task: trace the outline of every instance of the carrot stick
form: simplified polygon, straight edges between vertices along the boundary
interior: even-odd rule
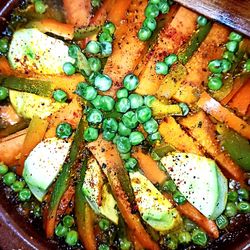
[[[201,95],[199,100],[197,104],[199,107],[219,121],[225,124],[236,131],[237,132],[248,139],[250,139],[250,125],[248,124],[226,108],[221,105],[221,104],[211,97],[210,97],[208,93],[204,92]]]
[[[31,121],[29,126],[27,132],[23,145],[20,158],[19,161],[19,166],[17,166],[16,170],[19,175],[22,175],[24,164],[25,161],[28,156],[35,146],[40,142],[41,142],[45,134],[46,130],[48,126],[48,121],[38,118],[40,117],[35,116]]]
[[[112,54],[108,59],[104,69],[104,74],[108,74],[111,78],[113,82],[111,89],[104,93],[114,97],[117,90],[122,87],[122,80],[126,75],[134,70],[143,55],[147,49],[147,42],[143,42],[139,40],[137,34],[145,18],[144,10],[148,2],[147,0],[142,0],[140,4],[140,8],[138,8],[138,1],[133,0],[128,10],[126,22],[117,27],[115,34],[115,38],[113,45],[113,50]]]
[[[189,132],[194,139],[198,141],[198,142],[207,152],[210,155],[217,161],[222,169],[223,173],[228,177],[236,180],[244,184],[244,173],[241,169],[230,157],[227,153],[222,151],[221,147],[216,137],[216,130],[214,125],[207,115],[202,111],[201,111],[193,115],[190,115],[184,119],[180,120],[180,124],[189,130]]]
[[[74,27],[72,24],[68,24],[57,21],[58,20],[47,18],[49,19],[43,19],[38,21],[34,21],[28,24],[29,27],[36,28],[40,30],[41,32],[46,33],[48,32],[64,38],[70,40],[72,40],[74,36]]]
[[[25,129],[2,139],[0,139],[0,162],[2,162],[9,166],[17,165],[19,162],[19,160],[22,149],[23,144],[26,136],[27,130],[28,129]]]
[[[73,128],[74,129],[78,126],[82,113],[82,109],[80,104],[75,97],[70,104],[64,107],[58,111],[52,114],[48,119],[49,123],[48,130],[46,131],[45,138],[49,138],[57,136],[56,135],[56,128],[60,123],[64,122],[68,122]]]
[[[245,83],[235,95],[229,103],[229,107],[233,108],[231,109],[236,109],[241,115],[245,115],[247,112],[248,108],[250,105],[250,78],[248,78],[248,79]]]
[[[175,120],[173,117],[168,117],[164,119],[164,121],[160,124],[159,129],[159,131],[163,138],[166,143],[169,144],[175,148],[180,151],[192,153],[200,155],[203,155],[203,153],[200,149],[198,144],[191,138],[193,137],[188,136],[185,132]]]
[[[67,22],[77,27],[86,26],[88,25],[90,20],[91,14],[91,1],[89,0],[63,0],[63,3],[66,16],[67,20]]]
[[[115,3],[109,13],[107,17],[108,20],[112,22],[117,26],[119,26],[122,20],[126,17],[126,13],[130,5],[132,0],[116,0]]]
[[[140,168],[141,168],[144,174],[151,182],[155,184],[157,183],[162,184],[166,179],[167,178],[165,172],[159,169],[157,162],[152,159],[149,154],[144,154],[141,149],[140,149],[133,153],[133,156],[138,160]]]
[[[103,140],[100,135],[97,140],[89,144],[88,147],[95,157],[101,166],[105,166],[105,168],[107,175],[113,194],[116,199],[118,207],[127,225],[137,238],[143,247],[147,249],[159,249],[159,246],[151,238],[141,223],[139,216],[131,211],[131,205],[128,200],[128,196],[124,189],[119,177],[118,174],[121,171],[118,169],[123,168],[122,161],[118,152],[114,145],[110,142]],[[98,156],[95,154],[98,149]]]

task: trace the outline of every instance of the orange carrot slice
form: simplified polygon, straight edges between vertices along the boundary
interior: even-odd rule
[[[250,139],[250,125],[243,120],[238,117],[233,113],[223,106],[209,95],[208,93],[204,92],[201,95],[197,105],[207,113],[213,116],[214,118],[230,127],[240,134],[248,139]]]

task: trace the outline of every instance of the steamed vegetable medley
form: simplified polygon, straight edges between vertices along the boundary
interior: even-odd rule
[[[23,4],[12,13],[9,23],[3,31],[0,42],[0,172],[4,188],[10,190],[22,206],[29,209],[28,215],[41,218],[47,239],[59,239],[61,243],[74,247],[82,245],[88,250],[97,249],[175,249],[193,244],[203,248],[230,228],[231,219],[237,215],[250,213],[249,193],[250,147],[250,40],[242,35],[176,4],[169,0],[105,0],[64,0],[63,7],[50,1],[34,0]]]

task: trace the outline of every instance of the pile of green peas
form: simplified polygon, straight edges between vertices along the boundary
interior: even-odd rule
[[[184,224],[183,228],[179,231],[175,233],[168,234],[164,241],[167,248],[167,249],[171,249],[173,250],[177,249],[179,244],[183,245],[187,245],[188,244],[192,241],[195,245],[202,247],[206,246],[208,239],[207,235],[201,230],[199,229],[195,223],[190,220],[186,218],[184,218]]]
[[[143,24],[138,33],[138,36],[139,40],[144,41],[145,41],[149,40],[155,30],[157,26],[156,18],[158,17],[160,13],[165,14],[167,14],[168,13],[170,9],[170,4],[171,6],[172,2],[167,0],[149,0],[144,13],[146,18],[143,23]]]
[[[84,139],[89,142],[94,141],[98,138],[99,130],[101,128],[103,138],[108,141],[113,141],[116,145],[119,152],[122,158],[125,162],[125,168],[129,171],[135,170],[137,165],[137,160],[130,157],[130,152],[132,147],[141,144],[145,139],[145,135],[140,131],[135,129],[140,125],[143,127],[144,131],[148,134],[147,139],[152,144],[161,139],[161,137],[158,131],[158,123],[152,116],[151,104],[156,98],[152,96],[148,96],[142,97],[143,96],[131,92],[135,90],[139,83],[138,77],[131,73],[125,76],[123,80],[123,88],[119,89],[116,94],[116,100],[109,96],[105,96],[98,95],[97,90],[105,91],[109,89],[112,83],[111,79],[107,76],[100,74],[93,83],[94,87],[85,83],[79,83],[76,92],[80,96],[91,103],[92,107],[86,110],[86,116],[89,126],[84,132]],[[111,111],[119,114],[118,118],[109,117],[105,119],[105,112],[109,112]]]
[[[208,78],[208,88],[211,90],[216,91],[220,89],[223,85],[223,74],[229,72],[232,66],[232,64],[235,60],[235,54],[238,50],[239,48],[239,44],[242,40],[242,35],[239,34],[235,32],[231,32],[229,36],[229,40],[226,44],[226,49],[227,49],[224,53],[222,59],[216,59],[209,62],[208,67],[211,73],[212,73]]]
[[[64,238],[66,243],[70,246],[75,246],[78,242],[78,232],[71,228],[74,228],[75,222],[73,217],[69,215],[65,215],[62,220],[63,221],[59,223],[55,229],[55,233],[58,237],[63,238]]]
[[[157,74],[166,75],[169,73],[169,70],[172,65],[176,62],[177,62],[178,58],[176,54],[171,54],[166,57],[165,58],[163,62],[157,62],[155,68]]]
[[[23,202],[30,200],[31,196],[31,191],[26,187],[26,184],[24,180],[17,180],[17,177],[15,173],[10,171],[6,165],[2,163],[0,163],[0,174],[2,177],[3,183],[11,188],[14,192],[18,194],[18,199]]]
[[[100,71],[102,66],[99,57],[107,57],[111,55],[112,53],[112,48],[113,36],[116,29],[114,24],[111,22],[107,22],[103,25],[101,33],[98,35],[98,39],[97,41],[93,40],[89,41],[86,46],[84,52],[89,55],[91,55],[91,57],[88,58],[88,64],[93,74]],[[72,62],[67,62],[63,65],[63,69],[66,75],[73,75],[76,71],[76,65],[71,63]],[[77,45],[73,44],[69,46],[69,56],[77,60],[78,60],[78,54],[81,50]],[[95,55],[97,57],[93,57],[92,55]]]
[[[227,204],[224,213],[217,218],[216,221],[217,226],[221,229],[225,229],[228,226],[230,218],[235,216],[238,213],[250,213],[249,193],[248,189],[241,188],[237,190],[233,190],[229,191],[228,195]]]

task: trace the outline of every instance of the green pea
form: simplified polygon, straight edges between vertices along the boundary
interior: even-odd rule
[[[101,33],[98,38],[99,42],[112,42],[113,40],[113,39],[109,32],[105,32],[105,31]]]
[[[147,137],[148,141],[153,144],[154,143],[157,141],[161,140],[161,136],[159,132],[154,132],[156,133],[151,134]]]
[[[208,66],[209,70],[213,73],[221,73],[222,71],[221,64],[221,60],[215,59],[217,60],[213,60],[209,62]]]
[[[156,100],[156,97],[151,95],[147,95],[149,96],[145,96],[144,99],[144,104],[149,107],[152,107],[152,103]]]
[[[191,240],[191,236],[189,232],[180,232],[178,236],[179,243],[182,244],[188,244]]]
[[[221,68],[223,73],[224,73],[228,72],[231,68],[231,66],[232,66],[230,61],[226,59],[222,59],[221,62]]]
[[[95,87],[99,90],[101,91],[105,91],[109,90],[112,84],[112,81],[110,77],[106,75],[102,74],[98,74],[95,79],[94,82]]]
[[[127,250],[131,249],[132,244],[131,243],[131,242],[126,239],[120,239],[120,249],[123,250]]]
[[[103,31],[107,31],[112,35],[113,35],[116,29],[115,25],[111,22],[106,22],[103,26]]]
[[[0,86],[0,101],[5,100],[8,96],[9,95],[8,90],[7,88]]]
[[[66,102],[68,97],[66,92],[62,90],[58,89],[59,90],[55,90],[53,93],[53,97],[55,100],[56,101],[61,103]]]
[[[3,177],[3,181],[7,186],[11,186],[16,180],[16,174],[12,172],[10,172],[6,173]]]
[[[248,202],[241,201],[243,202],[239,202],[237,205],[238,210],[242,213],[250,213],[250,203]]]
[[[164,61],[166,64],[166,65],[170,67],[172,65],[178,60],[178,58],[176,54],[171,54],[165,58]]]
[[[125,88],[121,88],[123,89],[119,89],[116,94],[116,95],[118,99],[123,98],[127,98],[128,96],[128,90]]]
[[[87,127],[89,128],[85,129],[84,134],[84,138],[87,142],[91,142],[96,140],[98,137],[98,129],[91,127]]]
[[[229,222],[226,216],[222,215],[220,215],[220,216],[216,218],[216,223],[219,229],[224,229],[228,226]]]
[[[124,160],[128,160],[131,156],[130,152],[126,153],[120,153],[121,159]]]
[[[124,122],[120,122],[118,125],[118,131],[119,135],[124,136],[129,136],[131,133],[131,129],[127,127],[122,123]]]
[[[138,37],[140,41],[145,41],[149,40],[149,39],[152,35],[152,31],[147,27],[143,26],[145,27],[140,28],[139,32],[138,33]]]
[[[218,90],[223,86],[223,82],[222,82],[221,78],[217,77],[209,77],[208,83],[208,87],[209,89],[214,91]]]
[[[116,111],[122,113],[126,113],[130,108],[130,101],[126,98],[121,98],[116,102],[115,107]]]
[[[192,240],[194,244],[201,246],[205,246],[207,243],[207,239],[208,241],[207,235],[202,231],[198,229],[195,229],[192,234]]]
[[[125,167],[128,172],[132,172],[136,170],[138,162],[135,158],[129,158],[125,163],[124,167],[125,165]]]
[[[143,105],[144,101],[142,96],[137,94],[130,94],[128,98],[130,102],[131,109],[136,109]]]
[[[128,74],[128,76],[127,74],[123,80],[123,84],[125,88],[129,91],[132,91],[136,89],[139,83],[139,80],[137,76],[133,74]]]
[[[155,68],[156,73],[160,75],[167,75],[169,73],[169,69],[168,65],[164,62],[157,62]]]
[[[55,234],[59,237],[65,237],[66,236],[68,232],[68,228],[64,226],[60,223],[59,223],[56,228],[55,230]]]
[[[77,231],[73,230],[70,230],[67,234],[65,240],[65,241],[69,246],[73,246],[77,244],[78,240],[78,235]]]
[[[139,107],[136,111],[136,116],[137,120],[141,123],[145,123],[146,122],[151,118],[152,114],[152,112],[150,108],[146,106],[143,106]]]
[[[100,71],[102,66],[101,63],[100,59],[98,58],[92,57],[88,59],[89,67],[90,65],[91,70],[95,72],[99,72]]]
[[[16,181],[11,185],[11,189],[15,192],[19,192],[24,188],[25,184],[25,182],[23,181]]]
[[[241,200],[249,200],[249,193],[247,189],[241,188],[237,191],[238,193],[240,201]]]
[[[100,47],[101,45],[101,52],[102,56],[107,57],[111,55],[112,53],[112,43],[110,42],[101,42]]]
[[[200,27],[203,26],[205,26],[206,25],[208,21],[206,17],[202,16],[200,16],[197,18],[197,22]]]
[[[136,115],[133,111],[129,111],[122,116],[122,121],[125,126],[131,129],[135,128],[136,126],[137,128],[138,122]]]
[[[131,144],[128,138],[126,137],[121,136],[121,137],[118,138],[116,144],[117,148],[120,153],[128,153],[131,149]]]
[[[232,41],[240,42],[242,39],[242,35],[239,34],[235,32],[231,32],[229,36],[229,40]]]
[[[74,224],[74,218],[73,217],[69,215],[65,215],[63,219],[63,225],[68,228],[72,227]]]
[[[232,202],[228,202],[225,209],[224,214],[228,217],[232,217],[236,215],[237,213],[237,209],[236,205]]]
[[[181,205],[185,203],[186,202],[186,198],[178,191],[174,192],[173,196],[173,200],[178,204]]]
[[[157,132],[158,128],[158,124],[156,120],[152,118],[151,119],[144,123],[143,126],[144,130],[149,134],[153,134],[153,133]]]
[[[138,145],[143,142],[144,138],[145,139],[143,134],[141,132],[137,131],[133,131],[129,136],[129,138],[131,145]]]
[[[228,201],[235,202],[237,201],[238,197],[238,195],[236,191],[230,191],[228,194]]]
[[[105,219],[101,219],[99,222],[99,226],[101,230],[106,231],[109,229],[110,224],[109,220]]]
[[[230,41],[226,43],[226,46],[227,50],[234,53],[238,51],[239,45],[240,44],[236,41]]]
[[[99,43],[100,42],[94,41],[89,41],[87,44],[85,49],[88,53],[97,54],[101,52],[101,47]]]
[[[228,60],[228,61],[232,63],[235,59],[235,57],[234,53],[233,53],[229,51],[225,51],[223,55],[223,58]]]
[[[64,122],[66,123],[61,123],[57,126],[56,130],[56,134],[58,138],[62,139],[66,139],[70,137],[72,134],[72,126],[68,123]]]
[[[42,0],[35,0],[34,5],[35,3],[35,11],[40,14],[46,13],[45,12],[47,8],[47,5],[44,4]]]
[[[103,139],[107,141],[112,141],[114,138],[116,134],[113,132],[108,131],[104,130],[102,134]]]
[[[185,103],[179,103],[179,105],[182,111],[182,115],[185,116],[189,113],[190,110],[187,104]]]
[[[87,114],[87,121],[94,124],[98,124],[101,123],[102,119],[103,119],[103,115],[101,111],[97,109],[90,109],[90,110]]]
[[[104,244],[101,244],[98,248],[98,250],[109,250],[110,249],[108,245]]]
[[[9,48],[9,43],[7,38],[5,37],[4,37],[0,39],[0,52],[3,53],[7,53]]]
[[[158,7],[161,13],[163,14],[167,14],[169,12],[170,8],[170,6],[168,2],[163,0],[158,4]]]
[[[100,109],[101,107],[101,102],[102,96],[101,95],[97,95],[96,98],[91,101],[91,102],[95,108]]]
[[[149,17],[145,19],[143,23],[143,25],[152,31],[154,31],[156,29],[157,23],[155,19],[151,17]]]
[[[97,95],[97,92],[93,86],[90,86],[86,83],[82,82],[77,85],[77,88],[75,92],[77,94],[86,100],[90,101],[95,99]]]
[[[250,59],[248,59],[245,64],[244,67],[244,69],[248,72],[250,72]]]
[[[72,63],[68,62],[66,62],[65,64],[64,62],[63,69],[64,73],[69,76],[74,74],[76,70],[74,65]]]
[[[22,189],[19,193],[18,196],[18,197],[20,201],[28,201],[31,197],[31,191],[27,188]]]
[[[145,10],[145,13],[144,13],[146,17],[156,18],[159,14],[159,9],[157,5],[155,4],[148,4]]]
[[[177,189],[175,184],[173,180],[167,180],[163,185],[163,187],[162,187],[164,191],[172,193],[176,192]]]
[[[113,98],[109,96],[102,96],[100,100],[100,108],[104,111],[109,111],[113,110],[114,106],[115,106],[115,102]]]
[[[73,58],[76,59],[78,58],[78,54],[81,50],[80,47],[74,44],[72,45],[70,45],[68,49],[68,55]]]
[[[4,163],[0,163],[0,175],[4,175],[8,172],[8,168]]]
[[[117,121],[113,118],[108,118],[104,119],[102,126],[103,130],[104,130],[115,133],[118,129],[118,125]]]

